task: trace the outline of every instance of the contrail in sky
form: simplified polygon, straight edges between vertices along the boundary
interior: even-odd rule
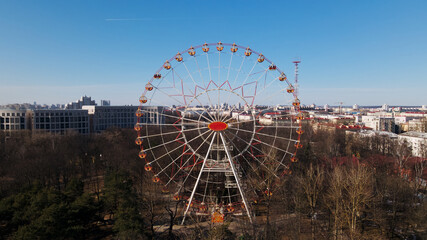
[[[145,21],[160,20],[164,20],[166,19],[161,19],[145,18],[109,18],[107,19],[103,19],[106,21]]]

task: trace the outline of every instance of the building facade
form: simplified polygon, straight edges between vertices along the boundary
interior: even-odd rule
[[[98,133],[113,127],[120,128],[133,128],[137,121],[136,112],[140,108],[137,106],[83,106],[82,108],[88,111],[90,117],[91,127],[92,132]],[[155,124],[164,123],[164,118],[161,112],[163,111],[163,107],[153,106],[140,107],[144,114],[142,117],[142,123],[150,123]]]
[[[427,156],[427,133],[415,132],[407,132],[398,135],[398,138],[400,142],[406,141],[410,147],[411,147],[413,156],[426,158]]]
[[[0,110],[0,130],[6,131],[10,131],[21,130],[30,129],[30,121],[29,117],[31,112],[26,110],[1,109]]]
[[[384,131],[391,132],[395,133],[396,131],[395,121],[394,118],[383,117],[373,116],[362,116],[362,121],[365,125],[367,127],[371,128],[375,131]]]
[[[32,114],[32,129],[35,131],[45,131],[50,132],[56,134],[63,134],[66,132],[72,131],[77,132],[81,134],[90,134],[90,125],[88,111],[84,110],[67,109],[65,110],[34,110]]]
[[[24,110],[0,109],[0,131],[7,131],[23,130],[27,129],[35,131],[44,131],[56,134],[63,134],[67,132],[77,132],[81,134],[98,133],[113,127],[120,128],[133,128],[137,122],[136,112],[139,108],[143,114],[140,123],[159,124],[165,123],[165,118],[163,112],[167,108],[159,106],[145,106],[141,107],[135,106],[98,106],[90,105],[81,107],[84,109],[46,109]]]

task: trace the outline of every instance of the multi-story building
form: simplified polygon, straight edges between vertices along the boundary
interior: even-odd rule
[[[400,142],[406,141],[412,149],[412,153],[414,156],[426,158],[427,156],[427,133],[415,132],[407,132],[398,135],[398,138]]]
[[[371,128],[375,131],[384,131],[396,133],[395,121],[393,117],[388,117],[368,116],[362,116],[362,121],[365,125],[367,127]]]
[[[84,110],[66,109],[68,110],[34,110],[32,114],[32,129],[36,131],[41,130],[57,134],[63,134],[69,131],[73,131],[77,132],[81,134],[90,134],[90,125],[88,111]]]
[[[139,107],[137,106],[83,106],[82,109],[87,110],[90,116],[91,126],[91,131],[97,133],[98,133],[112,127],[123,128],[133,128],[137,121],[137,118],[135,114]],[[142,117],[142,123],[150,123],[157,124],[164,123],[164,115],[160,114],[163,110],[163,107],[153,106],[148,106],[146,107],[140,107],[144,114]]]
[[[21,130],[30,129],[29,118],[29,111],[25,110],[4,109],[0,109],[0,130],[8,131]]]
[[[95,100],[92,100],[91,97],[83,96],[80,99],[80,100],[73,102],[71,102],[65,105],[65,108],[68,109],[82,109],[82,106],[87,105],[96,105]]]

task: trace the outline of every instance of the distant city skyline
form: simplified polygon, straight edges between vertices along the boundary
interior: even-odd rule
[[[138,99],[146,83],[167,58],[193,45],[220,41],[240,44],[261,52],[287,73],[292,82],[294,77],[292,60],[300,59],[300,98],[303,104],[332,105],[376,105],[420,106],[427,104],[427,57],[427,32],[422,30],[426,21],[427,1],[415,0],[409,3],[401,1],[282,1],[273,3],[258,1],[233,2],[221,1],[198,3],[187,1],[176,2],[134,1],[121,2],[109,1],[19,1],[5,0],[0,2],[0,89],[0,105],[19,103],[66,104],[86,95],[99,102],[103,99],[111,100],[112,105],[138,105]]]

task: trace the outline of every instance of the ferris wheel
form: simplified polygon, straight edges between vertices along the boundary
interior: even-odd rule
[[[290,165],[298,160],[295,156],[297,149],[302,147],[300,141],[302,132],[301,121],[300,102],[295,93],[294,87],[279,68],[262,54],[247,47],[219,42],[192,47],[177,54],[163,63],[147,83],[140,99],[140,106],[136,113],[138,119],[135,129],[138,133],[136,142],[140,147],[139,157],[146,161],[145,169],[153,174],[152,181],[163,185],[163,192],[169,192],[174,200],[184,202],[182,224],[188,214],[204,215],[208,216],[218,212],[223,215],[247,215],[252,222],[251,207],[253,202],[263,194],[271,195],[275,185],[283,175],[290,174]]]

